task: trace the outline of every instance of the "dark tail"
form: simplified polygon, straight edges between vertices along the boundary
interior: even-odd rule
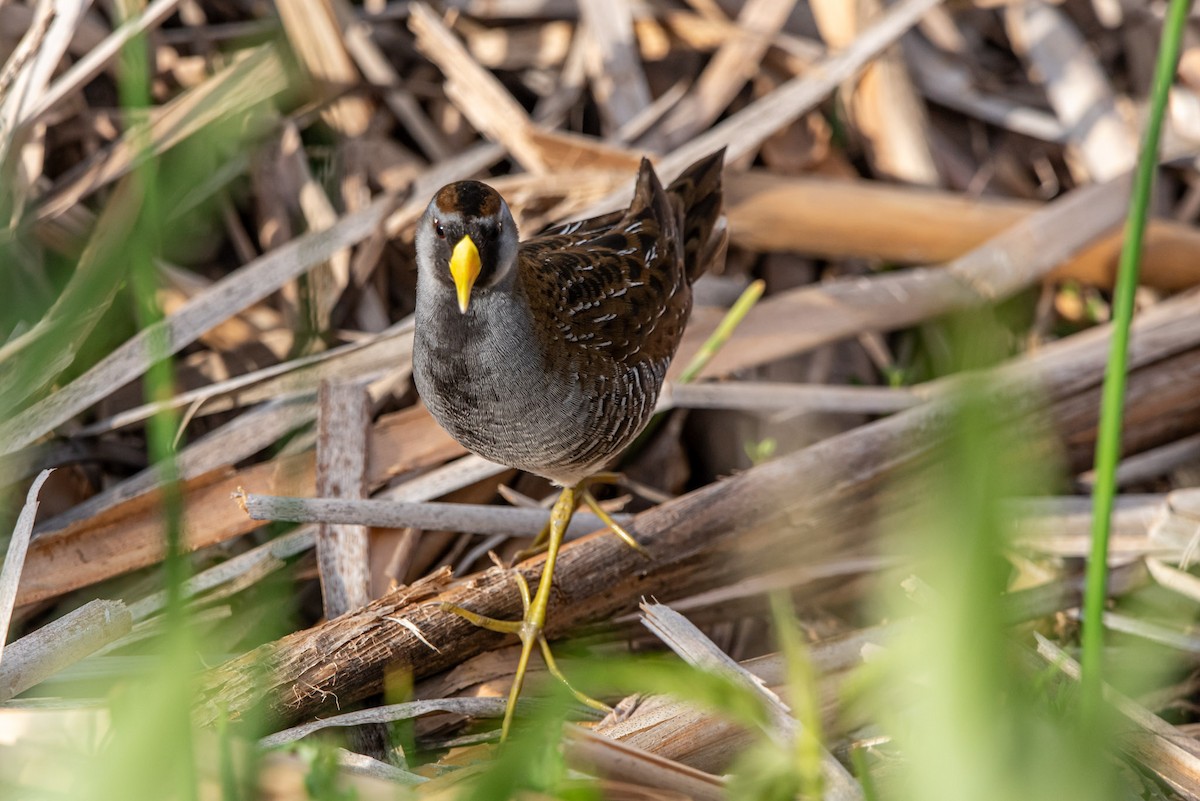
[[[682,229],[685,252],[685,261],[689,283],[693,282],[713,265],[723,261],[728,235],[723,206],[722,173],[725,147],[691,164],[666,190],[677,205],[683,222]]]

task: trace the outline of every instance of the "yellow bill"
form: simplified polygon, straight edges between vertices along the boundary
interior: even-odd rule
[[[454,247],[450,261],[450,271],[456,287],[458,303],[461,312],[466,314],[469,304],[471,291],[481,269],[479,253],[475,244],[469,236],[464,236]]]

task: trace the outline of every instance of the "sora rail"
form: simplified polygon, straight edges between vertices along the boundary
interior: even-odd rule
[[[522,242],[506,201],[488,185],[470,180],[447,185],[437,192],[417,226],[416,241],[418,275],[413,376],[423,400],[439,424],[469,450],[493,461],[542,476],[563,488],[543,536],[548,553],[534,598],[517,574],[526,609],[523,621],[497,621],[455,606],[449,609],[486,628],[520,635],[523,646],[501,734],[507,736],[533,644],[539,643],[551,669],[558,674],[542,635],[556,556],[577,502],[585,502],[633,547],[641,547],[599,508],[587,487],[588,481],[641,432],[652,415],[668,367],[680,341],[692,304],[691,284],[724,253],[726,237],[721,188],[723,149],[695,163],[664,190],[649,161],[641,162],[633,198],[627,210],[558,227]]]

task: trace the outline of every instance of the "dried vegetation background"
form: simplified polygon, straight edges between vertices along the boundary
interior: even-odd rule
[[[7,786],[53,781],[19,774],[51,719],[154,667],[139,650],[163,625],[167,506],[177,510],[191,575],[182,589],[204,644],[195,717],[205,726],[266,710],[267,733],[390,700],[413,699],[414,744],[461,746],[424,768],[420,794],[452,793],[477,720],[497,717],[516,658],[512,644],[439,610],[442,599],[502,618],[521,611],[514,581],[487,553],[509,561],[537,529],[550,486],[468,455],[429,418],[412,390],[413,226],[434,190],[450,180],[481,176],[505,194],[523,230],[616,207],[627,197],[639,157],[650,154],[664,177],[724,145],[731,249],[723,272],[704,279],[674,379],[754,278],[767,292],[695,382],[670,384],[657,434],[621,467],[628,479],[610,498],[653,557],[649,562],[608,535],[584,535],[563,552],[548,633],[586,632],[599,658],[667,643],[692,663],[747,671],[772,688],[787,683],[766,619],[765,592],[789,590],[820,678],[829,797],[861,798],[850,755],[886,747],[888,733],[842,713],[833,688],[888,636],[889,625],[864,601],[906,558],[879,548],[879,514],[901,512],[910,499],[893,480],[934,453],[947,416],[954,317],[1000,321],[1004,361],[994,370],[1015,422],[1036,386],[1048,461],[1064,476],[1041,489],[1069,496],[1006,506],[1020,533],[1009,549],[1011,610],[1071,650],[1086,534],[1088,476],[1107,340],[1107,297],[1161,22],[1162,4],[1120,0],[1015,3],[847,0],[460,0],[443,4],[160,0],[148,3],[0,2],[0,157],[4,230],[0,248],[0,477],[20,544],[16,514],[35,476],[50,466],[27,554],[12,548],[0,586],[13,623],[0,666],[0,775]],[[1200,266],[1200,183],[1191,157],[1200,138],[1200,50],[1186,47],[1175,85],[1134,341],[1114,559],[1116,598],[1153,584],[1191,609],[1200,595],[1186,564],[1196,517],[1200,418]],[[605,778],[606,798],[718,798],[744,732],[686,704],[658,697],[565,735],[568,764]],[[1112,629],[1166,647],[1183,666],[1125,710],[1134,727],[1120,747],[1169,793],[1200,798],[1194,663],[1200,644],[1190,631],[1114,610]],[[339,757],[364,794],[414,779],[369,727]],[[252,518],[269,495],[340,498],[342,505],[286,511],[338,521],[284,526]],[[153,416],[167,411],[178,442],[176,493],[150,461]],[[150,264],[160,321],[138,304],[137,260]],[[173,389],[146,401],[153,363],[173,355]],[[271,779],[293,788],[295,760],[281,758]],[[130,103],[140,79],[149,105]],[[517,567],[536,579],[538,557]]]

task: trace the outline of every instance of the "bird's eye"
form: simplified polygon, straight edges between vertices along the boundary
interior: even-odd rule
[[[443,227],[439,221],[435,220],[434,223],[435,232],[439,239],[445,239],[445,231]]]

